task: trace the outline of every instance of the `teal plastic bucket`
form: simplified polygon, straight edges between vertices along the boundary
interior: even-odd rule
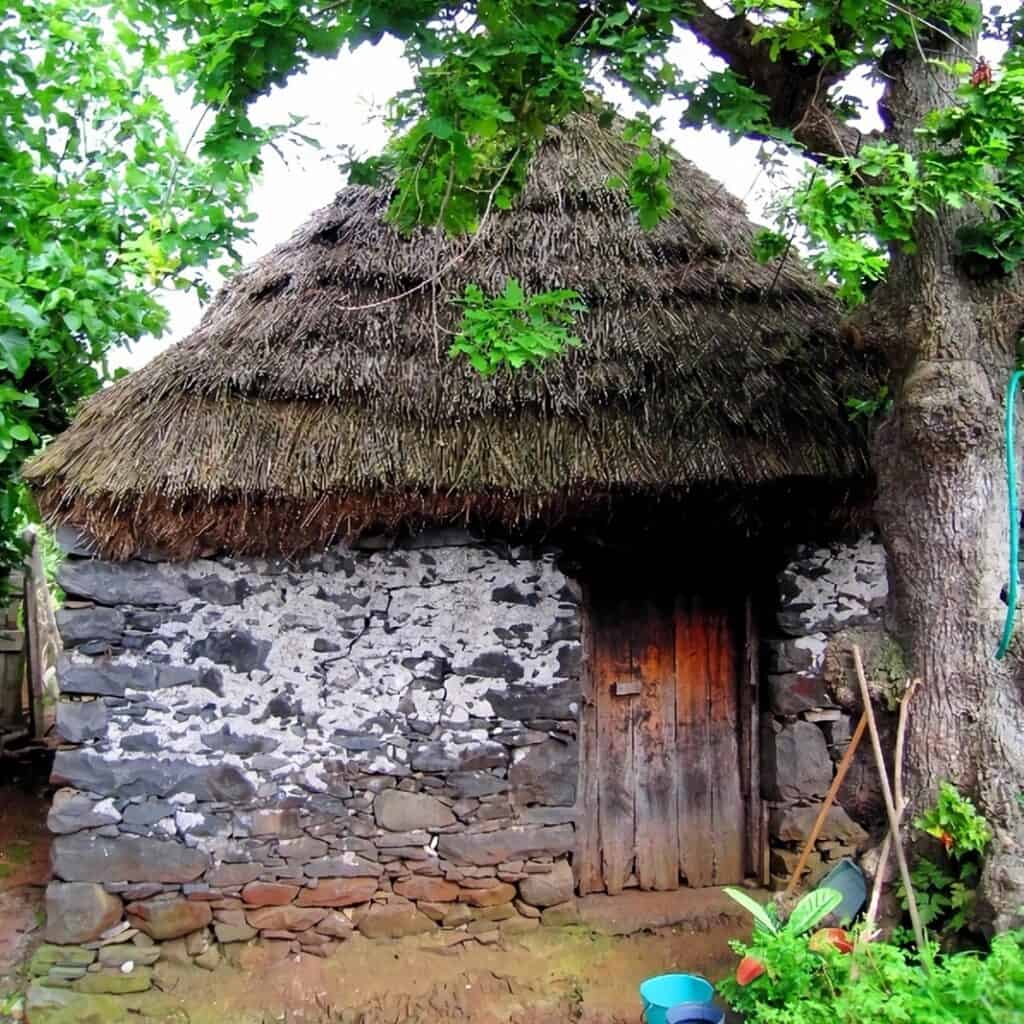
[[[714,995],[713,986],[706,980],[698,976],[686,974],[668,974],[650,978],[641,983],[639,990],[644,1007],[643,1018],[645,1024],[667,1024],[667,1010],[680,1004],[693,1003],[710,1003]]]

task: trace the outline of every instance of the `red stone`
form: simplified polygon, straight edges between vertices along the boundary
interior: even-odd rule
[[[295,903],[300,907],[346,907],[368,902],[378,889],[378,880],[374,878],[338,878],[321,880],[315,887],[303,888]]]
[[[488,907],[510,902],[517,896],[515,887],[506,883],[499,883],[487,889],[462,889],[459,896],[460,901],[475,907]]]
[[[124,908],[131,924],[154,939],[162,941],[178,938],[199,930],[209,924],[213,916],[209,904],[180,898],[158,899],[133,903]]]
[[[279,906],[291,903],[299,893],[299,886],[278,883],[252,882],[244,887],[241,895],[245,904],[252,907]]]
[[[395,883],[394,891],[405,898],[418,901],[423,900],[436,903],[452,902],[458,899],[460,890],[459,886],[443,879],[434,877],[418,876]]]
[[[290,906],[270,906],[249,911],[246,916],[249,925],[262,931],[283,931],[300,932],[317,925],[327,912],[321,908],[303,908]]]

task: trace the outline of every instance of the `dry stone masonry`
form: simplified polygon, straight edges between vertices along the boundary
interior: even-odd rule
[[[176,565],[154,560],[115,564],[87,558],[73,540],[59,578],[68,598],[58,617],[67,655],[60,667],[59,733],[70,745],[57,753],[53,779],[63,785],[50,811],[55,879],[47,893],[48,940],[34,973],[88,992],[125,992],[126,976],[111,949],[127,949],[147,985],[153,944],[182,945],[198,965],[212,967],[230,945],[258,937],[323,956],[355,930],[376,939],[460,926],[475,934],[518,931],[574,915],[572,873],[567,860],[574,843],[581,652],[579,591],[556,567],[554,552],[484,544],[456,530],[423,534],[406,547],[371,550],[340,547],[293,562],[225,557]]]
[[[767,640],[766,713],[761,717],[762,793],[770,808],[771,872],[775,886],[786,885],[834,777],[836,765],[847,748],[859,709],[844,681],[851,640],[875,651],[886,646],[883,615],[888,590],[884,549],[868,534],[853,543],[825,547],[801,546],[778,577],[779,602],[774,635]],[[869,839],[864,826],[878,819],[878,793],[867,743],[860,748],[808,862],[806,880],[812,885],[842,858],[854,855]]]
[[[82,993],[114,994],[146,988],[161,957],[210,968],[254,938],[323,956],[356,931],[374,939],[456,928],[486,940],[576,919],[573,877],[582,655],[580,590],[558,567],[555,551],[485,543],[457,530],[426,532],[403,546],[341,546],[293,561],[226,557],[176,564],[144,558],[118,565],[91,558],[75,537],[62,538],[68,555],[58,578],[68,597],[57,617],[66,652],[59,667],[58,731],[66,742],[56,755],[52,778],[62,786],[50,809],[54,879],[47,891],[47,941],[31,964],[37,979]],[[799,549],[780,575],[775,631],[766,640],[762,727],[763,793],[771,808],[772,871],[780,883],[788,876],[849,738],[854,708],[844,701],[834,668],[851,637],[880,637],[886,566],[880,546],[866,536],[855,544]],[[863,843],[872,807],[867,765],[858,761],[810,862],[815,877]]]

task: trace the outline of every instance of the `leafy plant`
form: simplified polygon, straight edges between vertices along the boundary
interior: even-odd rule
[[[527,296],[517,279],[509,279],[500,295],[489,299],[477,285],[467,285],[463,297],[455,301],[464,309],[457,336],[449,351],[452,356],[465,356],[477,372],[488,377],[505,365],[517,370],[524,366],[535,366],[570,347],[577,347],[581,342],[569,329],[580,312],[586,309],[578,293],[568,289],[553,290]]]
[[[762,906],[745,892],[734,887],[725,887],[722,891],[754,916],[756,928],[773,935],[785,934],[792,935],[800,935],[812,928],[837,908],[842,901],[842,895],[836,890],[825,888],[814,890],[801,898],[784,923],[780,924],[773,904]]]
[[[981,874],[982,856],[991,838],[991,830],[970,799],[964,796],[950,782],[942,782],[936,803],[913,822],[917,828],[939,840],[942,850],[936,859],[921,856],[912,868],[911,877],[917,897],[922,924],[932,929],[947,946],[962,939],[969,926],[976,899],[976,890]],[[900,893],[902,904],[906,909],[906,896],[901,886]]]

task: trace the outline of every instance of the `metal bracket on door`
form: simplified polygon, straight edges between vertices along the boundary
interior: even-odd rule
[[[613,684],[613,694],[616,696],[630,696],[642,694],[642,683],[635,681],[618,681]]]

